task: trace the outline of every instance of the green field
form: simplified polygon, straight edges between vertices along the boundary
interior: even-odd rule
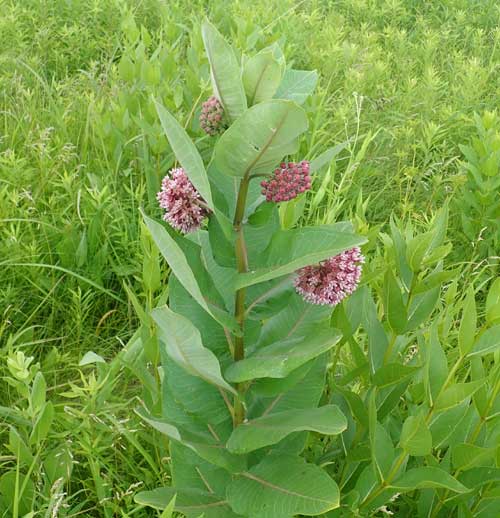
[[[348,449],[360,455],[357,468],[371,459],[363,456],[368,445],[376,452],[372,435],[359,426],[356,438],[346,435],[341,444],[311,433],[304,457],[325,466],[341,488],[341,515],[334,511],[323,516],[363,516],[494,517],[500,515],[500,266],[500,118],[495,111],[500,103],[500,4],[494,0],[254,0],[171,0],[0,0],[0,517],[144,517],[162,514],[133,500],[138,491],[171,484],[170,444],[134,412],[143,403],[153,408],[160,378],[155,362],[149,311],[168,300],[169,269],[142,221],[141,210],[160,221],[161,213],[155,198],[162,178],[175,162],[155,109],[154,96],[184,125],[206,161],[214,143],[197,124],[200,106],[213,92],[200,27],[206,17],[221,31],[240,60],[278,42],[290,68],[318,71],[317,89],[303,105],[310,123],[296,158],[313,159],[337,144],[339,153],[315,178],[295,226],[352,221],[356,232],[368,238],[362,283],[374,295],[373,316],[402,359],[425,370],[435,354],[444,359],[446,386],[465,388],[454,405],[468,415],[449,417],[459,429],[453,439],[435,441],[440,432],[432,428],[432,451],[411,458],[415,465],[440,466],[471,490],[463,496],[429,484],[380,503],[377,509],[358,507],[348,491],[364,489],[346,478]],[[363,422],[373,381],[368,374],[353,375],[371,346],[367,322],[351,336],[342,328],[345,344],[329,357],[326,397]],[[387,304],[388,265],[397,263],[398,238],[421,256],[410,291],[437,295],[414,329],[397,332]],[[403,422],[419,404],[426,385],[419,373],[397,395],[382,421],[397,450]],[[446,237],[433,253],[420,249],[415,237],[432,232],[448,210]],[[470,348],[487,335],[488,349],[469,358]],[[472,470],[489,469],[491,477],[482,483],[472,481]]]

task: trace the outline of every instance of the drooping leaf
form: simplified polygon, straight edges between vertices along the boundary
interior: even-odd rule
[[[236,322],[233,317],[223,310],[213,305],[209,305],[201,291],[197,280],[181,248],[162,225],[145,215],[143,215],[146,224],[153,238],[161,253],[168,263],[173,272],[183,286],[205,311],[209,314],[222,325],[227,327],[237,334],[238,327]]]
[[[268,261],[265,267],[248,273],[240,274],[237,281],[237,287],[249,286],[261,282],[292,273],[302,267],[315,264],[350,248],[361,245],[366,242],[366,238],[345,231],[345,224],[324,225],[313,227],[305,227],[277,232],[273,237],[267,251]]]
[[[275,444],[292,432],[303,431],[313,431],[327,435],[336,435],[344,431],[347,427],[347,422],[345,417],[336,405],[328,405],[323,407],[279,412],[250,420],[235,428],[227,443],[227,447],[229,451],[240,454],[247,453],[262,447]]]
[[[156,109],[163,129],[176,158],[180,163],[192,183],[210,208],[214,211],[214,206],[208,177],[201,157],[196,147],[184,129],[162,104],[156,101],[155,102]]]
[[[267,456],[257,465],[250,470],[239,474],[228,487],[227,496],[229,502],[234,511],[245,516],[251,516],[261,518],[291,517],[300,514],[310,516],[321,515],[339,506],[339,488],[327,473],[315,465],[306,463],[302,458],[282,454]]]
[[[461,322],[459,330],[458,341],[461,354],[465,355],[469,352],[473,345],[476,332],[476,326],[477,316],[475,300],[475,293],[472,285],[468,290],[463,309]]]
[[[206,20],[202,26],[202,36],[211,69],[211,77],[214,94],[222,104],[229,118],[233,121],[243,114],[247,107],[246,97],[241,78],[241,70],[232,49],[225,39],[213,25]]]
[[[206,518],[235,518],[238,516],[232,512],[227,502],[224,498],[200,490],[194,489],[167,487],[163,487],[148,491],[142,491],[135,495],[134,499],[136,503],[154,508],[160,510],[164,510],[175,497],[175,510],[183,514],[189,518],[199,518],[201,514]]]
[[[159,420],[150,416],[142,410],[137,410],[138,415],[147,423],[170,439],[178,442],[193,451],[203,459],[215,465],[225,469],[231,472],[238,472],[245,468],[245,458],[231,453],[213,437],[209,433],[208,428],[206,434],[194,433],[183,429],[164,420]]]
[[[269,47],[252,56],[245,64],[243,71],[243,82],[249,105],[251,106],[258,103],[272,99],[281,81],[282,71],[283,65],[275,55],[274,48]]]
[[[158,327],[158,334],[161,342],[165,345],[168,355],[179,365],[191,374],[232,393],[236,393],[234,389],[223,379],[217,357],[208,349],[203,346],[200,333],[188,319],[170,310],[167,306],[152,310],[152,316]]]
[[[418,456],[424,456],[430,454],[432,447],[432,436],[423,416],[409,416],[405,421],[401,432],[400,445],[409,455]]]
[[[318,75],[315,70],[310,71],[287,69],[275,95],[275,98],[282,99],[289,99],[294,101],[299,104],[303,104],[312,93],[317,85]]]
[[[428,466],[410,469],[391,485],[400,492],[414,491],[415,489],[434,488],[443,488],[458,493],[465,493],[469,489],[463,485],[441,468]]]
[[[480,336],[474,344],[472,350],[469,354],[469,356],[481,356],[497,351],[500,347],[500,323],[487,330],[482,334]]]
[[[214,150],[214,162],[216,167],[228,176],[243,177],[249,174],[269,174],[285,155],[294,153],[298,146],[298,136],[307,129],[308,123],[305,111],[291,101],[271,100],[256,105],[247,110],[219,139]]]
[[[288,339],[259,349],[244,359],[234,363],[226,370],[225,375],[227,379],[233,382],[241,382],[258,378],[284,378],[295,369],[333,347],[340,340],[341,335],[338,331],[331,329],[325,329],[308,336]]]

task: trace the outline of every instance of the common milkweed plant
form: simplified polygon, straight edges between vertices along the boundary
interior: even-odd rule
[[[153,310],[162,353],[162,418],[143,413],[142,418],[171,439],[172,487],[141,493],[137,501],[164,508],[176,494],[176,508],[187,516],[224,517],[236,516],[282,518],[300,514],[319,515],[339,506],[339,488],[333,479],[320,467],[301,458],[308,430],[334,436],[346,429],[346,418],[336,405],[318,405],[324,389],[328,353],[342,336],[330,323],[332,307],[354,291],[360,278],[363,257],[359,248],[367,239],[355,234],[349,222],[284,230],[280,228],[279,204],[293,199],[310,189],[313,171],[308,160],[289,161],[299,148],[299,138],[308,130],[308,119],[301,105],[315,86],[316,73],[286,69],[279,47],[271,46],[246,61],[242,71],[231,48],[214,27],[206,21],[201,31],[211,68],[213,95],[202,106],[199,126],[216,142],[207,167],[184,129],[158,101],[155,106],[178,165],[165,176],[158,197],[167,226],[145,215],[146,225],[170,267],[168,304]]]
[[[452,420],[457,404],[468,408],[471,395],[488,381],[476,381],[479,366],[475,365],[473,382],[453,384],[455,377],[473,353],[476,361],[494,348],[495,327],[474,341],[475,327],[467,330],[469,344],[450,371],[438,340],[438,322],[433,323],[431,334],[419,329],[437,306],[442,282],[453,278],[453,272],[444,272],[442,259],[450,250],[444,243],[448,213],[446,206],[437,214],[430,231],[414,237],[411,227],[402,234],[393,221],[382,268],[387,270],[381,287],[384,323],[367,286],[358,289],[364,258],[359,248],[368,240],[356,234],[350,222],[282,229],[279,207],[296,203],[311,186],[311,179],[331,152],[310,162],[298,154],[300,137],[308,130],[308,119],[302,105],[315,86],[316,73],[287,68],[277,44],[263,50],[239,65],[231,47],[211,24],[204,22],[202,34],[211,70],[212,94],[201,107],[200,127],[213,142],[212,155],[204,160],[181,124],[156,100],[156,109],[177,163],[163,179],[158,198],[164,221],[144,215],[146,226],[170,268],[167,303],[151,311],[159,341],[161,393],[161,409],[153,405],[139,411],[143,420],[168,437],[172,485],[136,494],[136,502],[160,509],[174,509],[189,518],[292,518],[298,516],[359,516],[373,513],[400,495],[423,489],[418,506],[445,511],[449,500],[461,506],[472,493],[451,475],[453,466],[439,462],[447,443],[439,439],[433,415]],[[335,363],[342,343],[348,345],[356,365],[338,382],[325,383],[333,350]],[[329,444],[339,443],[318,459],[308,441],[311,432]],[[406,394],[405,419],[387,419]],[[368,354],[362,350],[354,335],[360,324],[366,333]],[[346,386],[357,378],[367,389],[363,397]],[[330,472],[334,472],[345,496],[340,507],[340,490]],[[496,398],[496,378],[491,378],[492,398]],[[491,405],[479,415],[486,420]],[[434,500],[434,491],[442,491],[441,499]],[[399,499],[403,512],[408,498]],[[456,494],[465,495],[461,501],[452,500]],[[400,437],[396,450],[392,436]]]

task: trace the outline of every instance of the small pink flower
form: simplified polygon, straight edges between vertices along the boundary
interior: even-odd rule
[[[365,259],[358,247],[354,247],[324,261],[317,265],[307,266],[298,270],[294,283],[297,292],[302,295],[307,302],[320,305],[330,305],[334,306],[341,302],[344,298],[353,293],[357,287],[361,276],[362,265]]]
[[[279,202],[288,201],[296,197],[300,194],[311,188],[311,180],[309,174],[309,162],[305,160],[297,164],[293,162],[285,163],[281,163],[279,168],[275,169],[273,176],[268,180],[261,181],[262,193],[268,201]]]
[[[224,108],[218,99],[214,95],[202,104],[202,110],[199,119],[201,128],[210,136],[214,136],[223,132],[227,127],[224,117]]]
[[[161,191],[157,195],[160,207],[166,211],[163,217],[165,221],[169,222],[172,227],[184,233],[188,233],[197,230],[201,225],[204,219],[209,215],[210,211],[206,206],[203,200],[189,179],[183,168],[176,168],[169,171],[169,175],[165,176],[162,181]]]

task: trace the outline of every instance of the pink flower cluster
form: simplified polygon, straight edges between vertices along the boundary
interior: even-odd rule
[[[354,247],[324,261],[317,265],[307,266],[298,270],[294,283],[297,292],[302,295],[307,302],[320,305],[330,305],[334,306],[341,302],[344,298],[353,293],[357,287],[361,276],[362,266],[364,262],[364,257],[358,247]]]
[[[211,96],[208,100],[203,103],[201,113],[199,119],[201,128],[210,136],[214,136],[223,132],[227,127],[224,118],[224,109],[221,103],[215,96]]]
[[[189,179],[183,168],[176,168],[169,171],[169,175],[165,176],[162,181],[161,191],[157,195],[160,207],[166,211],[163,217],[172,227],[184,233],[188,233],[197,230],[201,225],[204,219],[209,215],[210,211],[206,206],[203,200]]]
[[[273,176],[268,180],[261,181],[262,193],[267,201],[280,202],[291,200],[311,187],[311,180],[309,174],[309,162],[305,160],[299,163],[290,162],[288,163],[281,163],[279,168],[275,169]]]

